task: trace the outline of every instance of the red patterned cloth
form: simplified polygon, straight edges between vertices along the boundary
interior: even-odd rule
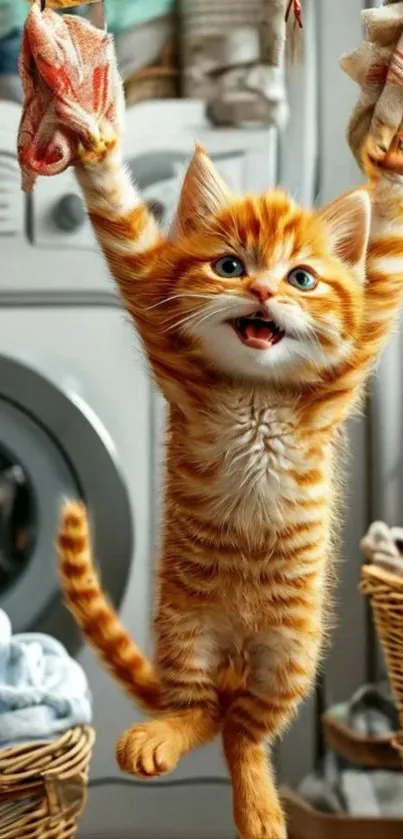
[[[24,93],[24,103],[18,139],[18,155],[22,173],[22,187],[24,191],[32,191],[38,174],[49,176],[62,172],[75,161],[79,142],[89,148],[98,142],[104,126],[108,125],[109,131],[118,135],[121,131],[124,109],[123,93],[111,36],[91,24],[83,18],[70,15],[60,16],[50,9],[40,10],[40,0],[36,0],[28,15],[23,35],[20,63],[20,72]]]

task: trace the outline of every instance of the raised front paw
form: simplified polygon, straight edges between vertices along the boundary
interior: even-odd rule
[[[403,152],[401,138],[403,119],[403,80],[402,65],[403,45],[402,20],[385,1],[381,8],[368,10],[364,13],[365,19],[365,27],[370,34],[360,47],[349,54],[343,55],[340,61],[342,69],[359,85],[360,95],[349,124],[348,133],[349,145],[361,167],[371,180],[378,180],[385,170],[399,175],[403,174]]]
[[[153,778],[167,773],[173,770],[181,755],[181,743],[175,730],[165,720],[156,720],[135,726],[125,733],[117,745],[117,760],[122,771],[144,778]]]
[[[394,128],[383,123],[376,119],[362,147],[361,154],[362,166],[367,175],[373,180],[377,180],[383,173],[388,172],[391,174],[403,175],[403,130],[400,130],[396,133]]]
[[[77,156],[80,163],[84,166],[90,166],[101,162],[106,156],[118,143],[118,138],[115,136],[110,138],[102,134],[97,138],[93,138],[90,144],[84,146],[81,142],[78,146],[77,151]]]

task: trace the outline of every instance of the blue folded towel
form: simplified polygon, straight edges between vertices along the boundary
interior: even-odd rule
[[[91,699],[85,674],[79,664],[71,658],[59,642],[48,636],[36,633],[12,634],[10,622],[6,614],[0,610],[0,748],[10,747],[22,742],[53,739],[71,727],[92,723]]]

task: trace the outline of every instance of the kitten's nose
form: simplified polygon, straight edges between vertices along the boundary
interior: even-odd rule
[[[250,287],[250,291],[256,296],[261,303],[265,302],[271,297],[275,294],[275,290],[272,284],[268,278],[261,277],[255,280]]]

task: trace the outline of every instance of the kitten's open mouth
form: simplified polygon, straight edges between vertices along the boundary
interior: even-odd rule
[[[230,322],[239,339],[247,346],[254,349],[265,350],[280,342],[286,333],[273,321],[267,318],[260,312],[252,316],[238,318]]]

